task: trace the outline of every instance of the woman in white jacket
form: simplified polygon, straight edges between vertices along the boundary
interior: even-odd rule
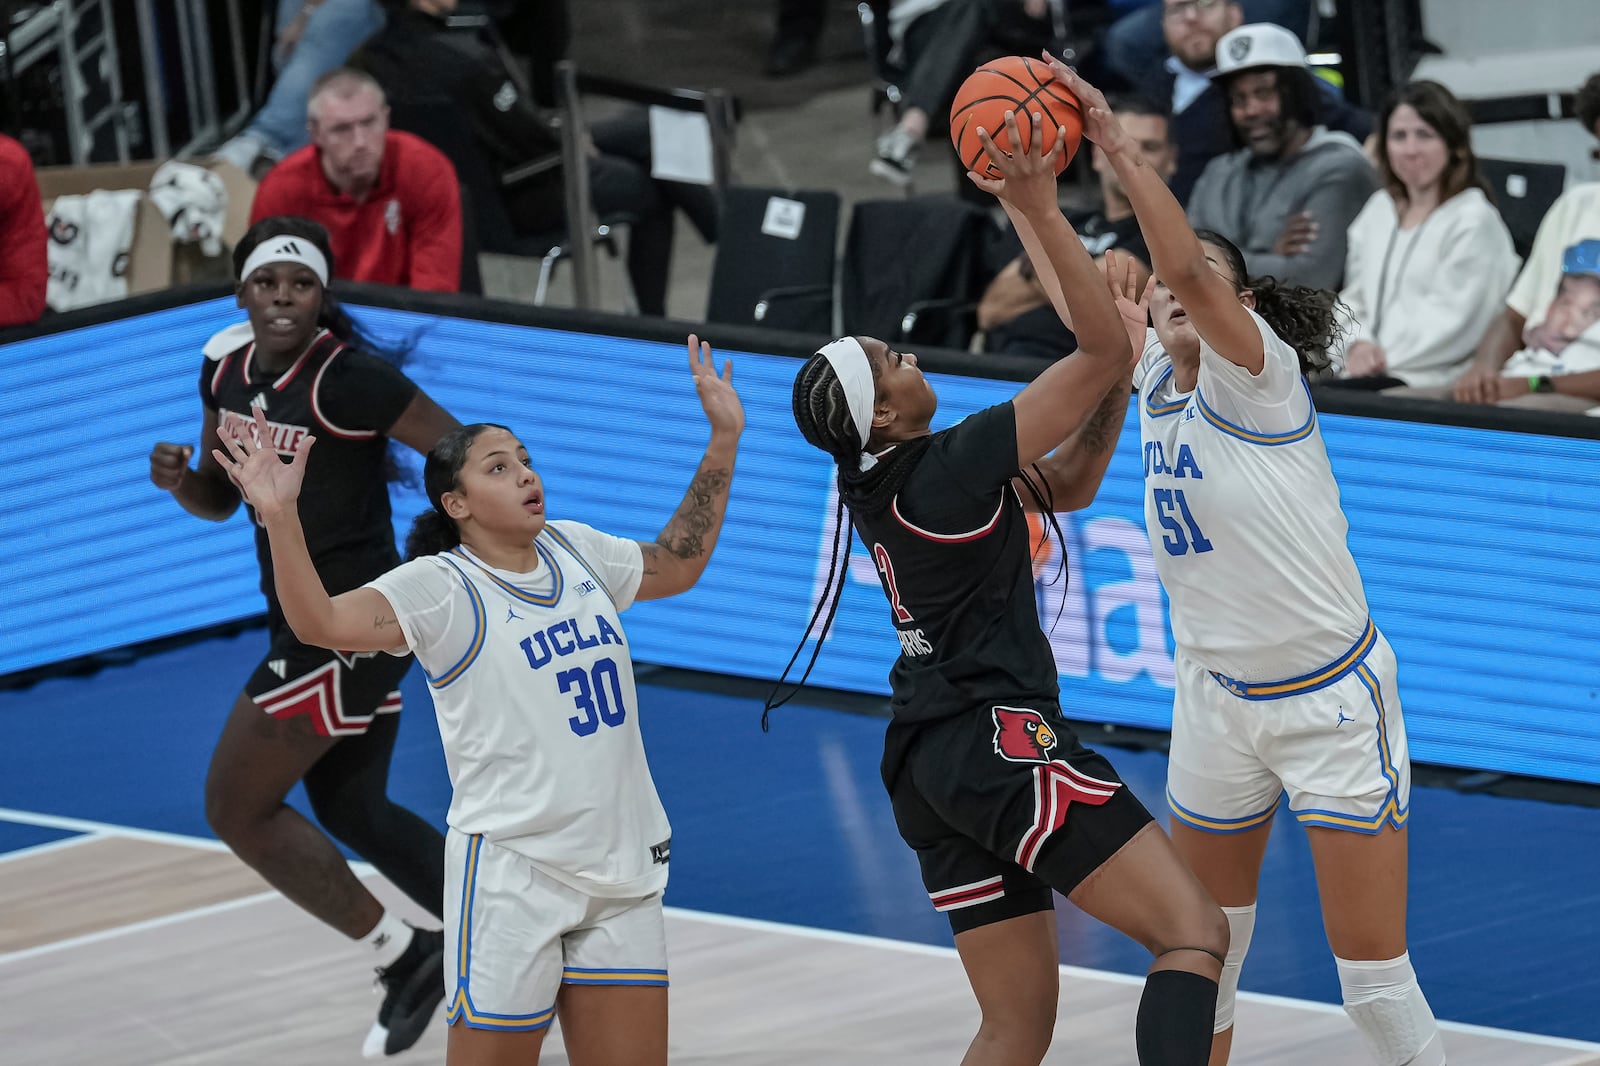
[[[1350,226],[1343,300],[1352,315],[1342,354],[1342,385],[1371,389],[1443,386],[1453,382],[1471,359],[1475,345],[1505,301],[1519,265],[1508,229],[1488,198],[1470,143],[1470,121],[1463,106],[1446,88],[1432,81],[1415,81],[1397,89],[1381,113],[1375,153],[1384,187],[1374,194]]]

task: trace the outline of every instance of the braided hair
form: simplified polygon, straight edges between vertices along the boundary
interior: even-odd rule
[[[849,408],[843,383],[827,358],[819,352],[806,362],[797,375],[792,390],[792,412],[804,440],[833,458],[837,468],[838,488],[833,540],[826,580],[802,638],[765,701],[762,718],[762,731],[768,730],[770,713],[799,694],[816,662],[838,610],[849,566],[851,515],[873,515],[889,508],[933,439],[930,435],[899,443],[868,468],[862,469],[860,434]],[[1058,579],[1066,574],[1066,549],[1064,535],[1053,511],[1053,497],[1042,474],[1034,467],[1038,482],[1026,472],[1017,472],[1049,524],[1061,549]],[[816,644],[800,677],[785,693],[779,694],[812,633],[817,631]],[[879,365],[869,359],[875,384],[880,374]]]

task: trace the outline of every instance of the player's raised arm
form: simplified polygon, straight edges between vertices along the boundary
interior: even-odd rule
[[[311,558],[297,510],[306,459],[315,438],[308,435],[297,444],[292,461],[284,464],[270,445],[272,434],[262,409],[253,406],[255,436],[235,425],[218,432],[224,446],[211,452],[219,465],[232,477],[265,526],[271,549],[275,584],[284,618],[299,640],[308,645],[345,651],[381,651],[401,648],[407,645],[391,606],[382,594],[366,586],[329,598]]]
[[[1231,282],[1217,273],[1181,207],[1163,178],[1151,166],[1124,131],[1102,93],[1059,60],[1045,54],[1057,79],[1076,95],[1084,109],[1084,134],[1104,151],[1126,193],[1150,253],[1153,273],[1181,304],[1196,332],[1220,355],[1253,374],[1261,373],[1266,357],[1262,337]]]
[[[1122,382],[1110,389],[1088,420],[1057,449],[1034,465],[1033,472],[1043,477],[1046,488],[1045,498],[1056,513],[1082,509],[1093,502],[1103,480],[1125,420],[1132,385],[1131,372]],[[1153,276],[1141,283],[1142,273],[1135,257],[1112,249],[1106,253],[1101,265],[1107,284],[1126,329],[1136,364],[1146,334],[1150,294],[1154,284]],[[1018,495],[1030,511],[1040,509],[1032,494],[1019,484]]]
[[[744,411],[731,383],[732,361],[726,359],[722,373],[718,373],[709,343],[691,334],[688,340],[689,363],[699,398],[711,428],[711,439],[681,504],[653,543],[641,543],[645,568],[636,597],[641,600],[663,598],[686,591],[697,582],[707,566],[725,517],[740,434],[744,427]]]
[[[1019,466],[1025,468],[1047,454],[1078,430],[1125,371],[1130,357],[1127,335],[1097,267],[1057,206],[1056,163],[1065,147],[1065,131],[1060,128],[1050,154],[1041,153],[1043,137],[1033,137],[1029,151],[1022,151],[1014,113],[1007,111],[1005,121],[1011,152],[1002,151],[984,129],[977,132],[995,168],[1003,175],[1000,180],[986,179],[968,171],[975,184],[999,197],[1017,225],[1029,254],[1039,269],[1048,263],[1071,317],[1079,343],[1079,349],[1049,367],[1014,398]],[[1035,130],[1041,127],[1043,115],[1032,115]]]

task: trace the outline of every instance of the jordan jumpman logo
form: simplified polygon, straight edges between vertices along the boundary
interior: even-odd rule
[[[1339,719],[1336,723],[1336,728],[1341,727],[1344,722],[1348,721],[1352,722],[1356,720],[1343,714],[1342,707],[1339,710]]]

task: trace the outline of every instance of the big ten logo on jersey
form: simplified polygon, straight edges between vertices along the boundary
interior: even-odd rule
[[[1066,678],[1095,678],[1120,685],[1147,675],[1151,681],[1169,689],[1175,685],[1162,590],[1144,528],[1115,515],[1075,513],[1057,515],[1069,544],[1073,545],[1064,581],[1059,574],[1060,549],[1037,515],[1029,516],[1034,555],[1035,592],[1041,625],[1051,645],[1059,676]],[[830,487],[818,549],[811,603],[819,600],[828,574],[835,529],[836,487]],[[851,536],[848,581],[883,588],[876,560]],[[815,637],[822,624],[819,619],[810,635]]]

